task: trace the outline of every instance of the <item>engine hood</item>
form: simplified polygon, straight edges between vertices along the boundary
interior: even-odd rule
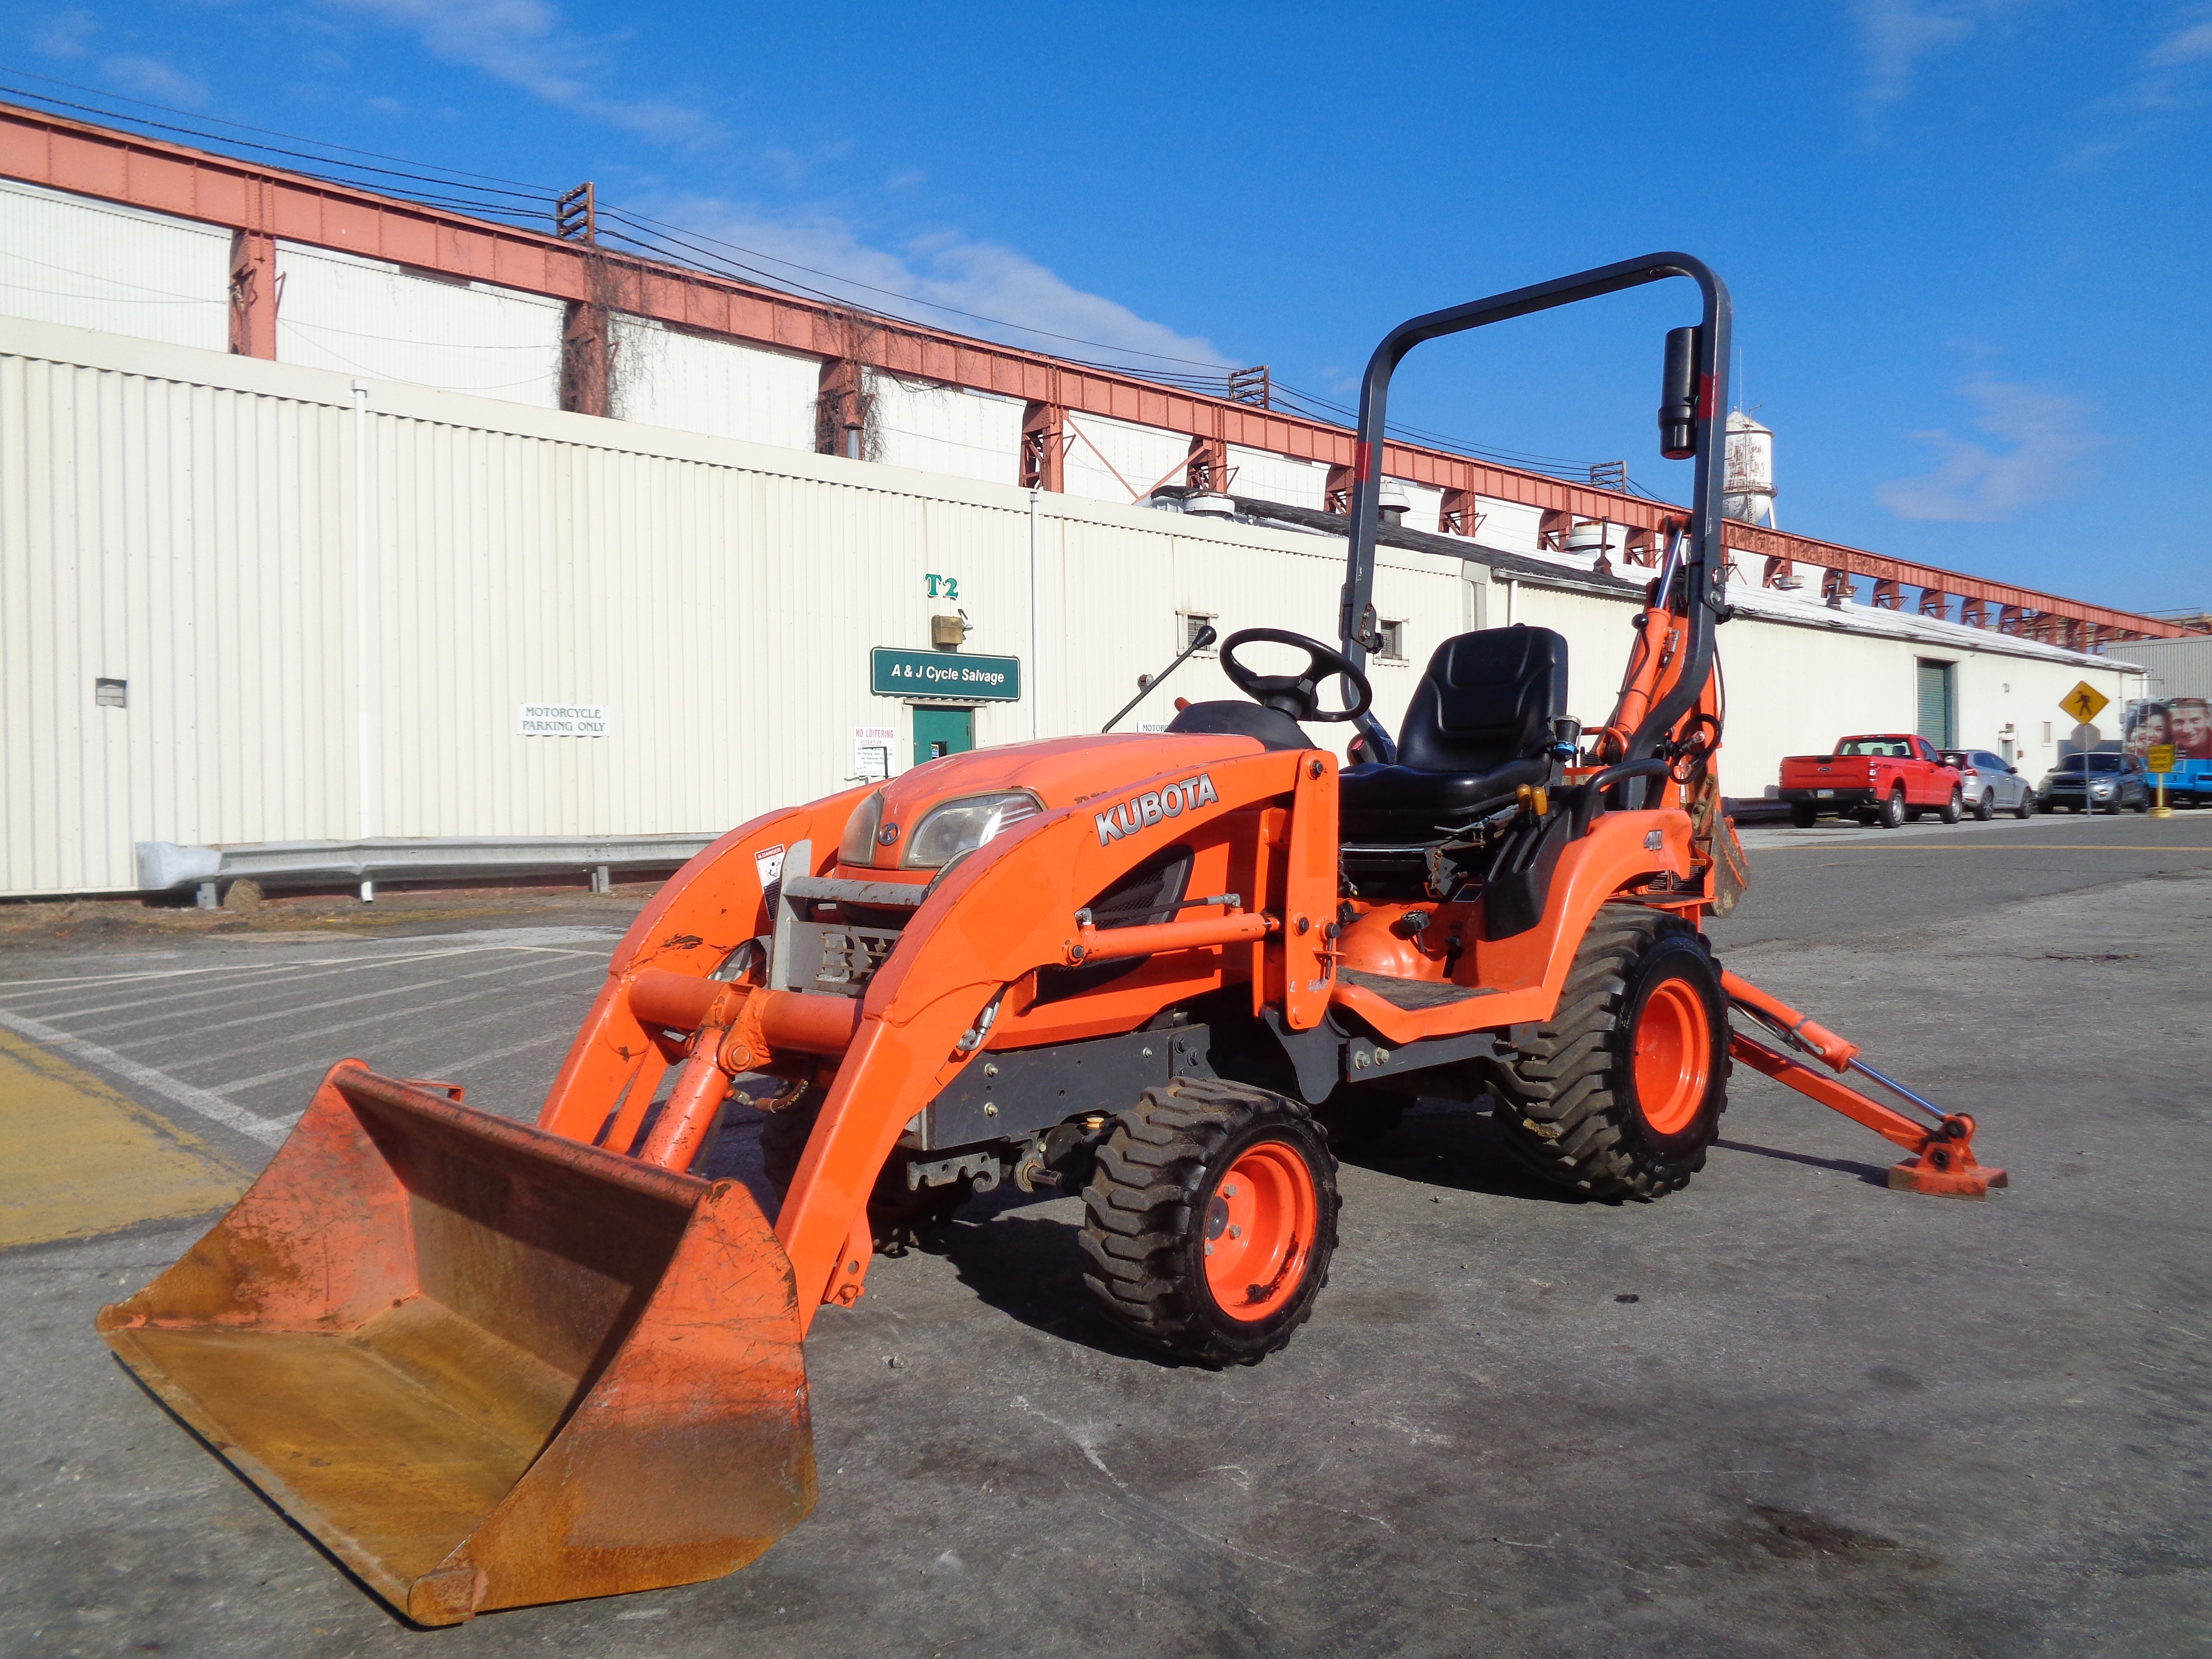
[[[1261,752],[1263,746],[1254,738],[1218,734],[1127,733],[1052,739],[949,755],[913,768],[883,786],[882,824],[897,826],[899,833],[889,844],[877,843],[872,867],[886,870],[900,867],[911,830],[939,805],[979,795],[1021,791],[1032,794],[1047,811],[1109,795],[1117,796],[1146,779]]]

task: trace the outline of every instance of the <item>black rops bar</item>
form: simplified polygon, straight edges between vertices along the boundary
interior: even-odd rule
[[[1702,292],[1705,310],[1698,327],[1672,330],[1668,337],[1660,420],[1662,453],[1675,459],[1694,454],[1696,465],[1683,580],[1657,599],[1663,607],[1687,606],[1688,659],[1673,691],[1655,704],[1632,738],[1626,760],[1653,758],[1666,735],[1700,694],[1711,668],[1715,622],[1725,609],[1725,554],[1721,544],[1723,455],[1732,308],[1725,284],[1703,261],[1680,252],[1658,252],[1416,317],[1394,329],[1372,353],[1362,384],[1350,521],[1348,575],[1342,599],[1339,633],[1345,654],[1364,670],[1372,637],[1370,619],[1389,386],[1396,367],[1413,347],[1430,340],[1678,276],[1695,281]],[[1375,759],[1395,760],[1395,744],[1370,710],[1356,723]],[[1637,780],[1625,792],[1642,796],[1645,786]]]

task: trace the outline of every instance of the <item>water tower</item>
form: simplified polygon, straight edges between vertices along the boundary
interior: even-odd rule
[[[1730,519],[1774,528],[1773,432],[1740,410],[1730,412],[1726,423],[1726,453],[1723,489],[1723,514]]]

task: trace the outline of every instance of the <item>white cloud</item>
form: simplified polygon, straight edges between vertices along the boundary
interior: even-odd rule
[[[1960,393],[1978,406],[1974,425],[2002,447],[1996,450],[1942,429],[1917,432],[1913,437],[1935,449],[1937,465],[1927,473],[1885,483],[1876,490],[1877,499],[1899,518],[1922,521],[1990,522],[2002,520],[2070,492],[2082,476],[2080,461],[2102,441],[2088,429],[2084,410],[2075,399],[2039,388],[1980,375],[1962,386]]]
[[[1850,9],[1859,28],[1868,74],[1862,94],[1868,104],[1878,108],[1900,100],[1908,94],[1921,62],[1931,54],[1966,41],[1984,23],[2033,3],[2036,0],[1856,0]]]
[[[898,253],[868,245],[844,221],[830,215],[774,217],[720,198],[696,198],[650,205],[655,217],[769,256],[884,291],[856,291],[811,275],[766,265],[779,282],[823,287],[862,306],[964,331],[1000,335],[1012,343],[1082,357],[1087,349],[1074,341],[1097,342],[1110,353],[1144,353],[1219,366],[1228,362],[1211,343],[1145,319],[1115,301],[1078,289],[1046,267],[1005,246],[949,234],[919,240]],[[614,99],[598,90],[612,78],[604,49],[569,28],[550,0],[325,0],[327,3],[415,33],[431,54],[472,67],[556,106],[662,143],[690,145],[718,135],[713,122],[699,112],[660,99]],[[850,145],[833,143],[807,153],[768,148],[754,161],[788,186],[800,182],[811,164],[842,155]],[[975,317],[950,317],[891,296],[955,308]],[[1000,319],[1014,328],[993,327],[978,318]],[[1055,342],[1028,331],[1073,337]]]
[[[55,14],[46,20],[33,38],[35,47],[44,54],[59,58],[76,58],[84,55],[89,38],[98,27],[91,14],[81,9],[68,9]]]
[[[852,303],[959,331],[996,335],[1015,344],[1079,358],[1091,353],[1068,339],[1040,339],[1031,330],[1101,343],[1115,352],[1144,353],[1224,367],[1230,361],[1209,342],[1145,319],[1117,301],[1076,288],[1047,267],[1006,246],[945,234],[917,240],[897,253],[865,243],[845,222],[829,216],[778,220],[722,199],[693,198],[653,206],[653,216],[763,255],[916,301],[951,307],[1016,325],[998,329],[842,284],[764,261],[760,267],[785,282],[805,284],[851,299]]]
[[[105,78],[116,86],[161,103],[196,108],[207,101],[210,93],[206,84],[155,58],[135,55],[125,55],[107,58],[101,64]]]
[[[2174,31],[2160,42],[2147,56],[2147,64],[2154,68],[2179,66],[2212,58],[2212,21],[2205,21]]]
[[[607,71],[603,51],[565,26],[561,11],[544,0],[331,0],[342,8],[416,33],[434,56],[477,69],[556,106],[658,142],[691,144],[718,136],[717,124],[702,112],[665,99],[612,97],[600,88]]]

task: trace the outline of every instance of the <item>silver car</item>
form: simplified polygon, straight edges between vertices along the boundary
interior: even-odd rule
[[[1988,751],[1961,750],[1940,750],[1941,757],[1961,772],[1961,794],[1968,810],[1980,821],[1989,821],[2000,811],[2009,811],[2022,820],[2033,815],[2036,793],[2034,785],[2002,757]]]

